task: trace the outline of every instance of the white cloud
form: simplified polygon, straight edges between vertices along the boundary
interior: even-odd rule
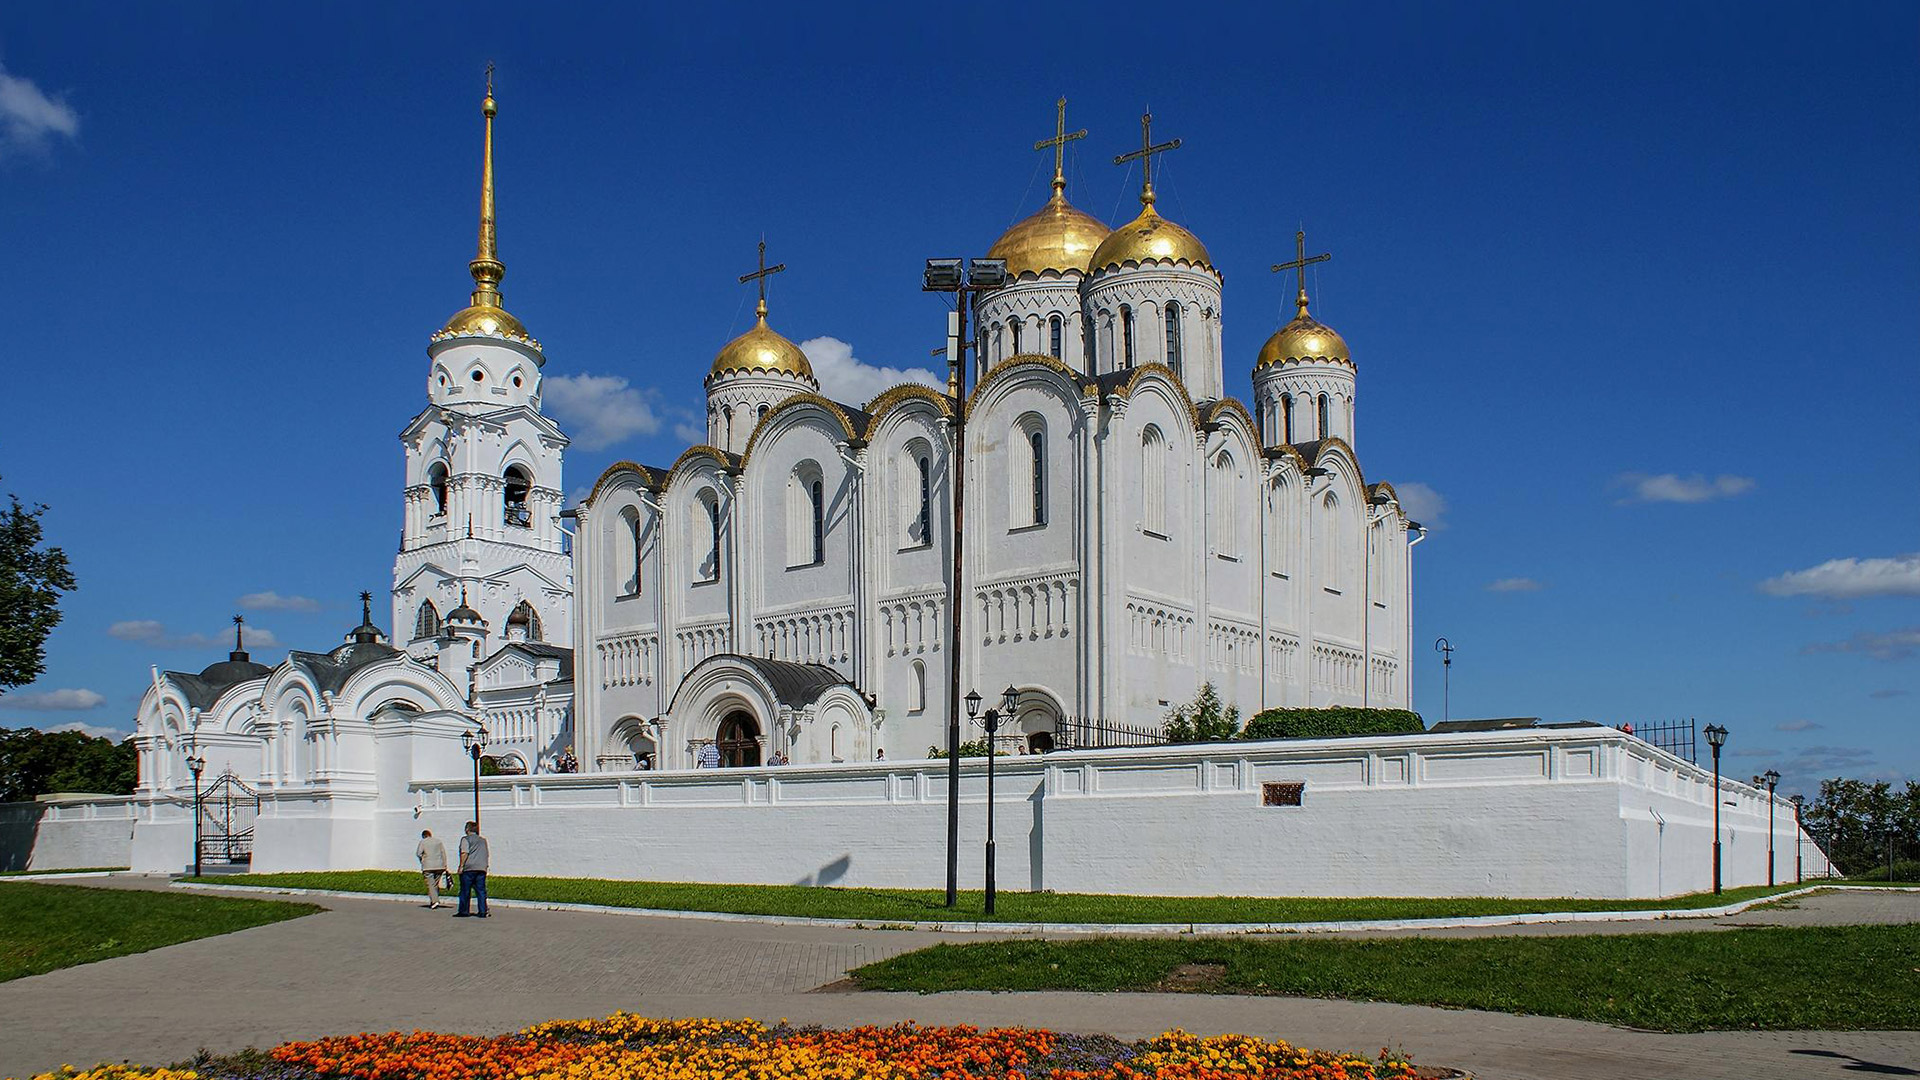
[[[705,443],[708,436],[706,428],[691,420],[683,420],[676,423],[673,430],[676,437],[682,441],[695,445]]]
[[[1855,653],[1886,661],[1907,659],[1920,652],[1920,625],[1881,633],[1861,631],[1846,641],[1808,645],[1803,651],[1810,653]]]
[[[1752,478],[1724,474],[1710,479],[1701,474],[1686,476],[1671,473],[1655,475],[1628,471],[1617,476],[1611,486],[1629,488],[1629,494],[1617,501],[1617,505],[1647,502],[1698,503],[1738,496],[1753,489],[1756,483]]]
[[[131,733],[125,730],[102,725],[79,722],[72,722],[42,729],[50,733],[66,732],[71,731],[97,738],[104,738],[119,743],[130,737]]]
[[[284,596],[270,590],[243,595],[236,602],[239,607],[248,610],[268,610],[302,612],[318,612],[321,606],[315,599],[297,595]]]
[[[1447,504],[1444,497],[1427,484],[1415,482],[1393,484],[1400,507],[1406,516],[1432,529],[1445,528],[1444,516],[1447,511]]]
[[[594,450],[610,447],[638,435],[654,435],[662,426],[645,391],[631,386],[627,378],[610,375],[580,374],[549,376],[544,380],[544,402],[567,431],[574,444],[583,449]]]
[[[884,391],[904,383],[915,383],[940,388],[946,383],[929,370],[917,368],[902,369],[868,364],[854,357],[852,345],[834,337],[818,337],[799,343],[821,384],[823,395],[837,401],[858,405],[864,404]]]
[[[106,633],[113,638],[162,649],[186,649],[199,650],[217,648],[230,648],[233,637],[230,630],[210,635],[197,633],[175,634],[168,631],[164,623],[156,620],[127,620],[112,624]],[[267,628],[248,625],[245,632],[245,641],[249,650],[278,648],[281,644],[275,634]]]
[[[9,74],[0,66],[0,148],[17,147],[36,152],[44,150],[51,137],[78,138],[79,118],[74,109],[59,97],[48,95],[29,79]]]
[[[1873,596],[1899,595],[1920,596],[1920,551],[1890,558],[1834,559],[1808,569],[1786,573],[1761,583],[1760,590],[1774,596],[1818,596],[1836,599],[1852,599]]]
[[[1538,591],[1544,588],[1544,584],[1534,579],[1526,577],[1513,577],[1496,580],[1485,586],[1487,591],[1500,592],[1525,592]]]
[[[94,690],[81,688],[72,688],[23,693],[17,692],[0,695],[0,707],[20,710],[50,712],[85,711],[96,708],[105,702],[105,697]]]

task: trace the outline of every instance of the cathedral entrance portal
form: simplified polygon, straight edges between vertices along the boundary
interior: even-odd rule
[[[722,767],[748,767],[761,765],[760,727],[752,715],[743,710],[735,710],[727,715],[720,724],[716,741]]]

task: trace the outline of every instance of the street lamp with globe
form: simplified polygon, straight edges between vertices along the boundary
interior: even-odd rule
[[[206,760],[203,753],[199,752],[196,742],[190,738],[187,744],[185,763],[194,777],[194,798],[193,803],[194,825],[194,848],[193,871],[195,878],[202,875],[202,831],[201,778],[206,765]]]
[[[1708,725],[1703,730],[1711,750],[1714,776],[1713,799],[1713,821],[1712,872],[1713,891],[1716,895],[1722,893],[1722,844],[1720,834],[1720,813],[1721,805],[1720,782],[1720,764],[1721,752],[1729,733],[1725,727],[1717,725]]]
[[[476,730],[463,732],[461,741],[463,746],[471,758],[473,765],[473,797],[474,805],[473,820],[477,828],[480,820],[480,764],[483,753],[490,743],[485,726],[476,724]]]

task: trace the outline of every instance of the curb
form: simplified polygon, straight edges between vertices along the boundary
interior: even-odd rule
[[[16,874],[0,877],[0,883],[13,882],[27,882],[57,880],[70,880],[113,877],[130,873],[124,870],[115,871],[96,871],[74,872],[49,871],[42,873]]]
[[[1142,936],[1337,933],[1364,931],[1444,929],[1573,922],[1610,922],[1716,918],[1739,913],[1757,905],[1798,897],[1836,886],[1821,884],[1711,908],[1525,913],[1419,919],[1330,921],[1286,923],[1004,923],[982,922],[899,922],[641,908],[553,901],[489,899],[490,907],[844,929],[1039,936],[1047,935]],[[395,901],[419,904],[424,894],[369,893],[263,885],[198,884],[174,881],[169,888],[225,892]],[[1871,891],[1904,891],[1872,886],[1845,886]]]

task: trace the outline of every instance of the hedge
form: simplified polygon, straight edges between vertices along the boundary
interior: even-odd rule
[[[1425,730],[1420,714],[1408,710],[1352,707],[1327,707],[1323,708],[1278,708],[1261,711],[1248,723],[1240,738],[1247,739],[1318,738],[1354,735],[1419,733]]]

